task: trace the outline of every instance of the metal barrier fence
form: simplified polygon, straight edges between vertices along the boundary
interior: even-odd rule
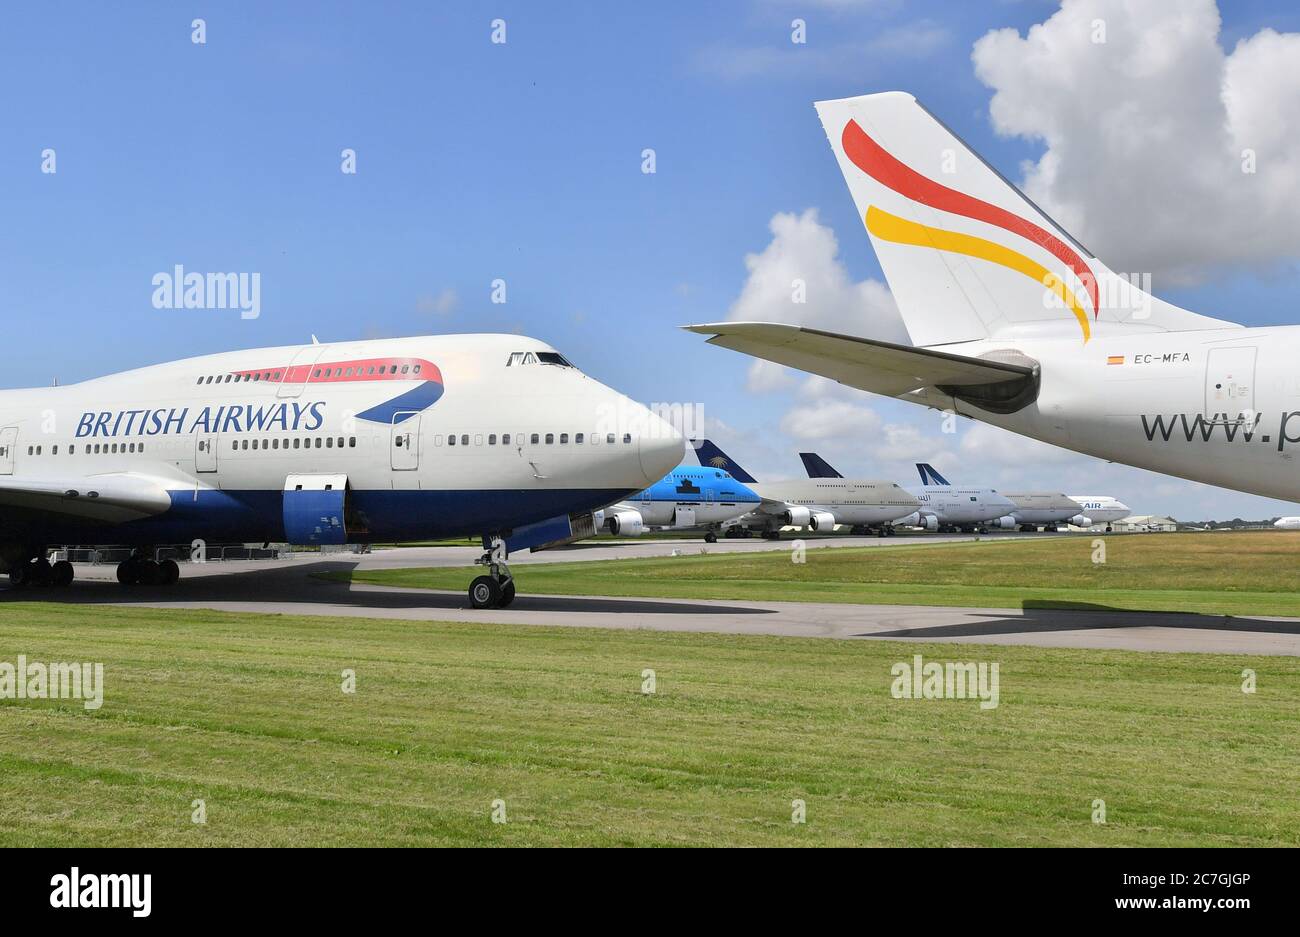
[[[88,547],[82,546],[65,546],[51,552],[51,561],[67,560],[73,563],[96,565],[115,565],[130,558],[136,550],[132,547],[120,546]],[[206,561],[269,560],[292,557],[298,554],[290,548],[269,547],[257,548],[236,544],[219,545],[214,543],[206,548]],[[188,562],[192,560],[191,545],[162,545],[155,549],[153,557],[157,562],[170,559],[180,562]]]

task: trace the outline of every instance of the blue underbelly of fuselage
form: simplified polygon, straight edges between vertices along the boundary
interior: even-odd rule
[[[536,491],[516,490],[353,490],[348,493],[348,538],[350,542],[398,542],[496,533],[566,514],[590,511],[634,493],[623,489],[565,489]],[[144,545],[191,542],[196,538],[211,542],[284,542],[283,491],[251,490],[247,491],[187,490],[171,492],[172,506],[167,512],[153,517],[112,525],[46,515],[36,519],[14,518],[14,530],[5,534],[43,544],[109,544]]]

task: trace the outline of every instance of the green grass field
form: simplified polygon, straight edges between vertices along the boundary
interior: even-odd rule
[[[0,700],[0,845],[686,844],[1163,845],[1295,845],[1300,842],[1300,659],[892,643],[166,611],[14,603],[0,605],[0,660],[103,661],[105,705],[93,714],[74,701]],[[975,701],[892,699],[890,667],[918,652],[938,660],[998,661],[1001,705],[985,712]],[[1241,693],[1244,667],[1258,670],[1258,693]],[[641,694],[644,668],[657,671],[657,694]],[[341,692],[343,669],[356,669],[357,693]],[[206,800],[207,824],[191,823],[194,799]],[[790,823],[794,799],[806,801],[807,823]],[[492,801],[504,800],[507,823],[491,823]],[[1096,798],[1106,802],[1106,824],[1091,822]]]
[[[794,563],[787,551],[751,554],[693,553],[682,557],[517,565],[513,568],[520,593],[764,600],[1016,608],[1031,602],[1041,607],[1110,607],[1129,610],[1178,611],[1220,615],[1300,616],[1300,532],[1129,535],[1105,537],[1106,563],[1093,563],[1093,537],[1081,536],[1030,540],[1003,538],[971,542],[891,547],[808,549],[805,563]],[[476,572],[466,569],[398,569],[329,574],[332,579],[396,586],[463,590]]]

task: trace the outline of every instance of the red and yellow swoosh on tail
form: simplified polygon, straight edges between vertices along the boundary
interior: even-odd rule
[[[1088,265],[1069,245],[1045,229],[1005,209],[943,185],[917,172],[896,159],[870,137],[855,120],[849,120],[842,133],[842,144],[845,154],[857,167],[880,183],[908,198],[931,207],[991,224],[1030,240],[1055,256],[1080,278],[1088,292],[1095,320],[1099,311],[1097,282]]]
[[[1077,295],[1065,285],[1061,278],[1027,256],[995,242],[983,238],[924,225],[897,216],[871,205],[865,218],[866,227],[871,234],[883,240],[903,244],[927,247],[978,258],[1009,268],[1034,280],[1060,297],[1073,314],[1080,325],[1085,343],[1090,339],[1090,326],[1086,312]]]

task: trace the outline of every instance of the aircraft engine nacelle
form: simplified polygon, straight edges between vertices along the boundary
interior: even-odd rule
[[[895,526],[914,527],[918,527],[932,532],[937,531],[939,525],[937,518],[933,515],[923,515],[919,512],[913,512],[913,513],[899,520],[893,522]]]
[[[994,528],[1006,530],[1014,530],[1018,528],[1019,523],[1012,515],[1006,515],[995,520],[988,525]]]
[[[801,528],[810,526],[811,520],[811,513],[806,507],[795,506],[786,511],[782,517],[783,521],[786,526],[800,527]]]
[[[1083,528],[1087,528],[1093,526],[1093,520],[1089,517],[1080,513],[1069,519],[1068,523],[1072,526]]]
[[[617,536],[639,536],[645,531],[644,522],[641,514],[631,511],[621,511],[606,515],[606,525],[610,532]]]
[[[829,512],[814,512],[810,518],[810,525],[814,531],[825,532],[832,532],[835,525],[835,518],[833,514]]]

